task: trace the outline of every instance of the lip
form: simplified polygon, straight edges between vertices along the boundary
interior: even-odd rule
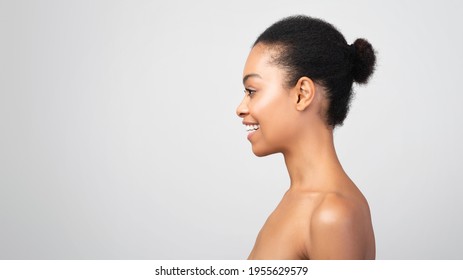
[[[255,122],[251,122],[245,121],[243,119],[242,124],[245,125],[259,125],[259,128],[260,126],[260,124]],[[247,139],[250,140],[252,136],[253,136],[256,131],[260,130],[260,128],[258,130],[250,131],[247,136]]]
[[[248,133],[247,138],[249,140],[250,140],[252,136],[256,131],[251,131],[253,132]]]
[[[255,130],[248,133],[247,138],[249,141],[251,138],[259,129],[257,130]]]

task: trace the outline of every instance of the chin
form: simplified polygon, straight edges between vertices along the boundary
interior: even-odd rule
[[[262,157],[277,153],[278,151],[270,149],[267,148],[267,149],[261,147],[257,147],[253,145],[252,148],[253,153],[258,157]]]

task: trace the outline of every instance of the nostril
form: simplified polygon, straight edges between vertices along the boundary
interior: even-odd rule
[[[248,112],[239,108],[238,107],[237,114],[238,116],[244,118],[248,113]]]

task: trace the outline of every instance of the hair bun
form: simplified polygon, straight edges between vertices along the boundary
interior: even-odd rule
[[[363,84],[367,83],[369,78],[375,69],[376,57],[375,52],[371,44],[365,39],[360,38],[356,39],[352,46],[355,50],[352,73],[354,81],[360,84]]]

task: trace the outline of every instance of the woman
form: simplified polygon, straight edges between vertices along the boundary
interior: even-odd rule
[[[357,39],[352,45],[348,44],[341,33],[329,23],[305,16],[292,16],[284,19],[272,25],[258,37],[246,61],[243,76],[245,96],[236,111],[249,133],[247,137],[256,156],[264,156],[275,153],[283,153],[290,180],[290,186],[279,204],[269,217],[259,233],[248,259],[375,259],[375,240],[368,203],[360,191],[344,171],[337,157],[333,140],[333,128],[342,124],[347,114],[352,93],[353,82],[365,84],[374,70],[375,53],[370,43],[363,39]]]

